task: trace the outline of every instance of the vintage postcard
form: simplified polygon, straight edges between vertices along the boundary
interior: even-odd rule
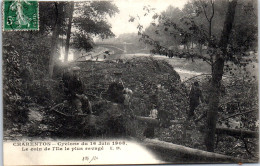
[[[208,164],[230,163],[241,164],[259,162],[259,104],[258,87],[259,83],[258,62],[258,0],[160,0],[62,1],[5,0],[2,3],[2,27],[3,131],[3,165],[74,165],[119,164]]]

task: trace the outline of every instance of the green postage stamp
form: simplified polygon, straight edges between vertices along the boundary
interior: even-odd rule
[[[18,0],[7,0],[3,1],[3,21],[4,19],[3,26],[3,30],[6,31],[13,31],[11,30],[19,31],[34,30],[38,30],[39,28],[39,17],[38,13],[39,13],[38,1]]]

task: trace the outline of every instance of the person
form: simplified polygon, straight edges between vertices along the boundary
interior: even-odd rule
[[[154,138],[155,136],[155,128],[156,126],[152,124],[147,124],[146,129],[144,131],[143,135],[147,138]],[[155,105],[153,103],[153,108],[154,109],[150,110],[150,114],[149,117],[154,119],[158,119],[158,110],[157,110]]]
[[[127,122],[129,118],[133,118],[135,116],[134,115],[130,108],[131,101],[131,97],[133,93],[131,89],[127,88],[125,88],[123,82],[120,77],[121,77],[122,73],[120,72],[115,72],[114,75],[114,79],[110,84],[106,92],[107,96],[107,100],[108,100],[112,103],[111,107],[108,111],[109,115],[109,119],[107,123],[107,125],[112,133],[115,135],[119,134],[120,135],[125,135],[129,134],[127,128]]]
[[[115,77],[113,81],[109,86],[107,90],[108,100],[112,102],[114,102],[120,104],[124,104],[124,98],[125,100],[124,93],[125,95],[124,88],[125,90],[122,80],[120,78],[120,76],[123,74],[120,72],[115,72],[114,75]]]
[[[204,101],[201,90],[200,91],[199,83],[196,81],[195,81],[192,86],[189,96],[190,103],[189,108],[188,119],[191,119],[189,118],[194,117],[194,112],[196,108],[197,108],[200,103],[200,101],[203,102],[204,102]]]
[[[84,84],[81,79],[79,75],[80,73],[80,68],[76,66],[72,68],[72,75],[68,83],[68,98],[76,108],[76,113],[79,114],[83,114],[86,112],[90,114],[92,114],[92,109],[90,101],[89,101],[87,96],[85,96],[84,91]],[[84,108],[84,110],[81,109]],[[89,109],[86,109],[87,108]]]

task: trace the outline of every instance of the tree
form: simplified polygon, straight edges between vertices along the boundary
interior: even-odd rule
[[[55,16],[54,20],[55,20],[52,34],[51,45],[51,52],[49,62],[49,78],[52,78],[53,74],[54,63],[54,59],[56,55],[57,45],[57,43],[59,35],[59,26],[60,16],[59,12],[63,10],[61,10],[61,5],[60,5],[56,2],[54,2],[55,8],[55,13],[54,18]]]
[[[236,15],[236,10],[239,10],[238,14],[249,10],[250,14],[246,12],[246,17],[254,23],[249,26],[245,25],[243,30],[250,28],[254,33],[257,29],[256,20],[254,16],[255,9],[252,8],[254,1],[245,2],[236,0],[228,1],[215,1],[211,0],[207,1],[195,0],[186,4],[183,10],[183,16],[180,23],[162,14],[160,15],[154,12],[154,18],[159,20],[157,26],[155,22],[151,24],[155,27],[163,26],[166,28],[155,28],[161,34],[168,30],[170,27],[179,32],[182,44],[186,44],[187,49],[185,53],[181,52],[174,52],[174,55],[178,57],[183,57],[183,53],[186,58],[195,57],[201,59],[206,62],[211,66],[211,88],[209,98],[209,109],[207,113],[207,131],[205,139],[205,143],[208,151],[214,151],[214,145],[216,124],[220,95],[220,89],[222,81],[222,77],[224,73],[224,69],[226,62],[233,63],[236,65],[240,65],[250,62],[242,58],[246,55],[248,50],[252,49],[256,42],[256,37],[250,33],[250,35],[238,34],[239,30],[236,25],[243,24],[245,23],[241,20],[242,14]],[[166,50],[166,52],[172,52],[167,46],[161,45],[163,44],[144,31],[142,25],[138,25],[138,33],[141,37],[141,40],[149,44],[154,46],[155,51]],[[192,42],[207,46],[207,51],[199,54],[189,50],[188,43],[194,43]],[[242,46],[240,40],[245,41],[247,45]],[[154,11],[150,8],[147,12],[148,14]],[[238,36],[230,40],[231,35]],[[241,8],[236,9],[238,2],[240,7]],[[134,21],[134,16],[129,21]],[[221,24],[224,26],[215,26]],[[223,17],[223,13],[225,13],[225,17]],[[252,9],[248,10],[248,8]]]
[[[215,136],[216,130],[217,113],[218,111],[221,86],[222,77],[224,72],[224,65],[225,61],[224,57],[227,56],[227,45],[228,45],[231,32],[234,20],[236,6],[237,4],[237,0],[234,0],[229,2],[226,16],[220,41],[219,42],[218,46],[222,53],[221,54],[217,54],[215,58],[216,58],[212,66],[212,74],[211,89],[209,99],[209,109],[207,112],[207,131],[205,141],[207,148],[208,151],[214,151]],[[210,25],[211,27],[211,22]]]
[[[35,34],[44,37],[46,36],[49,37],[51,36],[50,48],[51,52],[48,56],[49,62],[48,67],[49,74],[48,72],[49,78],[52,78],[54,65],[57,58],[58,52],[58,45],[60,42],[59,36],[65,34],[66,28],[66,19],[67,17],[66,10],[64,10],[68,4],[67,2],[43,2],[39,3],[40,23],[40,29],[39,33]],[[51,20],[50,17],[54,17]]]
[[[94,42],[92,38],[93,37],[88,36],[90,35],[85,35],[81,33],[76,33],[75,35],[74,33],[72,40],[74,41],[71,43],[74,48],[79,49],[85,49],[83,50],[88,51],[93,48],[94,44]]]
[[[174,46],[175,48],[179,45],[181,44],[180,32],[173,27],[169,26],[164,26],[168,23],[164,19],[160,19],[158,24],[153,23],[148,27],[146,28],[144,33],[148,35],[155,40],[160,42],[163,45],[167,47],[169,47]],[[161,13],[160,17],[168,18],[168,19],[177,24],[180,24],[180,19],[182,18],[183,14],[183,12],[178,8],[174,8],[176,7],[169,6],[165,11]],[[152,17],[156,18],[160,16],[159,15],[155,15]]]
[[[69,8],[70,14],[69,12],[68,21],[67,36],[66,40],[65,53],[65,63],[68,59],[68,54],[70,42],[71,34],[71,27],[74,27],[76,29],[73,33],[72,31],[73,39],[73,43],[72,45],[76,48],[81,49],[85,49],[83,50],[88,51],[93,45],[92,37],[95,36],[99,36],[102,38],[106,38],[114,36],[113,32],[111,30],[111,25],[107,22],[106,17],[108,16],[112,17],[117,11],[118,13],[118,8],[113,4],[111,2],[101,1],[92,1],[94,2],[71,2]],[[75,14],[73,18],[73,13],[77,13]],[[74,8],[74,3],[75,3],[75,7]]]
[[[111,27],[106,20],[106,16],[108,15],[111,17],[118,11],[117,7],[110,2],[105,2],[101,1],[101,2],[46,2],[40,2],[40,10],[46,10],[41,18],[40,27],[42,27],[39,31],[48,35],[52,34],[51,50],[51,54],[49,60],[49,77],[52,78],[54,65],[57,58],[58,52],[58,46],[62,41],[64,39],[60,39],[60,36],[66,34],[65,55],[65,61],[69,60],[68,59],[68,55],[71,37],[72,35],[75,40],[72,45],[76,47],[74,48],[89,50],[93,45],[93,41],[92,39],[93,35],[100,35],[103,39],[114,35],[111,30]],[[84,39],[80,42],[76,41],[79,39]],[[55,19],[49,19],[51,15]],[[73,13],[77,14],[73,17]],[[72,31],[71,29],[76,29]]]
[[[106,17],[108,16],[110,17],[114,16],[115,13],[119,12],[118,8],[112,3],[107,1],[95,1],[91,2],[81,2],[77,3],[75,7],[75,12],[79,15],[73,19],[73,22],[76,29],[81,33],[85,33],[93,35],[97,35],[101,37],[102,38],[113,37],[114,35],[112,31],[111,30],[111,26],[107,21]]]
[[[65,47],[65,52],[64,61],[67,62],[68,60],[69,45],[71,33],[72,22],[74,7],[74,2],[73,0],[69,6],[69,19],[68,17],[69,21],[68,22],[67,35]]]

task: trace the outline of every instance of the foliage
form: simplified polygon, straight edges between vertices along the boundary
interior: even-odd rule
[[[161,45],[168,47],[172,47],[176,48],[176,46],[181,44],[182,40],[180,34],[174,27],[166,26],[168,24],[166,20],[165,22],[162,18],[168,18],[175,21],[175,24],[179,24],[181,23],[180,21],[183,15],[183,13],[180,9],[169,6],[166,10],[160,14],[162,15],[154,14],[153,18],[156,19],[158,19],[158,24],[154,23],[157,21],[152,22],[150,26],[145,29],[145,34],[149,35],[152,38],[156,41],[159,41]]]
[[[221,52],[218,45],[222,29],[220,25],[224,25],[225,14],[227,10],[227,1],[213,1],[214,8],[211,7],[210,1],[205,1],[193,0],[195,1],[188,2],[182,10],[169,6],[167,10],[159,14],[154,12],[152,9],[146,10],[147,14],[153,15],[154,20],[149,27],[144,30],[142,25],[138,25],[139,31],[139,35],[141,36],[141,40],[150,45],[154,46],[154,52],[160,52],[160,50],[164,50],[168,53],[164,53],[167,57],[174,49],[173,55],[181,57],[184,51],[187,56],[194,53],[193,57],[202,59],[208,62],[212,63],[211,57]],[[239,1],[236,14],[233,28],[229,43],[229,51],[225,58],[227,61],[231,61],[239,63],[240,59],[237,58],[240,57],[245,56],[247,50],[255,50],[256,46],[255,44],[257,40],[257,27],[255,1]],[[211,14],[214,9],[214,13],[212,21],[210,26],[207,19]],[[133,17],[130,21],[137,19]],[[211,34],[209,34],[209,29],[211,29]],[[207,50],[202,50],[206,48],[207,46]]]
[[[73,22],[74,25],[77,30],[84,34],[95,35],[97,35],[103,38],[113,37],[114,35],[112,31],[111,30],[111,26],[107,21],[106,19],[107,15],[111,17],[116,13],[119,12],[118,8],[113,4],[111,2],[105,1],[95,1],[91,2],[87,2],[81,3],[83,2],[76,3],[75,12],[78,15],[74,17]]]
[[[22,91],[21,81],[19,79],[20,71],[22,70],[21,68],[20,59],[21,59],[18,53],[14,50],[12,46],[8,45],[10,46],[4,46],[3,49],[3,58],[7,60],[6,61],[3,65],[3,74],[4,72],[3,79],[3,90],[4,116],[4,120],[6,120],[5,126],[6,125],[10,125],[8,119],[9,117],[16,116],[20,117],[16,120],[20,119],[20,122],[24,122],[26,119],[26,115],[25,110],[23,113],[23,108],[20,107],[23,106],[22,100],[21,96],[25,93]],[[9,80],[8,76],[11,76]]]
[[[30,49],[26,50],[8,44],[3,47],[3,87],[4,111],[5,127],[11,128],[13,125],[26,123],[28,119],[28,113],[30,104],[34,103],[38,103],[40,105],[50,104],[49,97],[50,91],[46,88],[47,84],[41,81],[26,80],[31,74],[35,74],[35,79],[40,79],[38,78],[45,74],[41,71],[46,71],[45,65],[41,65],[41,56],[39,55],[38,64],[33,63],[34,59],[32,58],[38,58],[32,56]],[[27,70],[28,64],[34,64],[30,67],[35,72],[31,73],[25,73],[28,75],[22,75],[22,71]],[[22,57],[21,54],[29,55],[26,58]]]
[[[147,45],[141,41],[139,41],[139,36],[135,33],[122,33],[124,34],[120,34],[119,36],[115,38],[101,39],[97,39],[96,41],[97,45],[104,44],[114,45],[114,46],[123,50],[126,48],[126,52],[129,54],[130,53],[149,53],[149,50],[153,47],[151,47],[148,45]]]
[[[36,79],[42,78],[45,74],[47,72],[47,68],[46,63],[49,59],[50,49],[49,41],[48,43],[49,37],[47,36],[43,36],[40,34],[36,32],[14,32],[10,33],[4,33],[3,36],[3,41],[6,45],[10,45],[19,55],[21,55],[19,58],[21,67],[25,67],[27,62],[31,63],[33,71],[35,72]],[[12,63],[12,61],[9,62]]]
[[[236,52],[244,52],[249,50],[256,51],[257,45],[256,46],[257,36],[257,23],[256,25],[257,16],[256,1],[252,0],[250,1],[240,2],[240,3],[237,7],[238,12],[236,13],[234,25],[234,29],[232,32],[230,44],[234,47],[234,50],[238,49],[237,50]]]
[[[68,13],[66,12],[68,7],[69,2],[41,2],[39,3],[40,25],[40,33],[43,34],[51,34],[54,28],[56,23],[55,19],[49,19],[51,18],[58,15],[59,17],[58,21],[57,22],[58,25],[60,30],[59,31],[60,35],[66,34],[66,18],[68,17]]]
[[[85,49],[83,50],[88,51],[92,49],[94,44],[94,42],[91,37],[90,37],[87,35],[78,33],[76,34],[72,37],[73,43],[72,41],[72,46],[77,49]]]
[[[179,76],[167,62],[162,61],[151,58],[135,58],[117,63],[108,61],[103,63],[85,62],[78,64],[82,70],[82,78],[87,84],[87,93],[92,101],[94,103],[100,101],[99,97],[105,98],[105,92],[109,85],[113,80],[115,72],[122,72],[123,74],[121,78],[125,87],[130,88],[133,92],[131,99],[130,109],[133,111],[134,115],[145,116],[149,116],[151,110],[155,107],[161,113],[157,116],[162,119],[161,124],[167,126],[170,119],[174,119],[179,116],[184,115],[187,106],[186,93],[185,95],[186,88],[180,84],[180,80]],[[132,122],[131,130],[136,130],[137,137],[142,138],[145,126],[135,122]],[[99,111],[103,110],[98,107],[99,108],[93,109]],[[167,116],[168,121],[165,120],[165,116]]]
[[[87,84],[88,93],[93,95],[100,96],[100,93],[106,89],[113,79],[113,72],[119,71],[123,73],[122,80],[125,86],[133,90],[133,110],[136,115],[148,116],[153,104],[160,105],[160,109],[173,114],[178,112],[171,112],[172,110],[181,105],[181,102],[180,96],[175,98],[175,94],[184,93],[180,91],[179,92],[177,87],[181,87],[180,83],[180,79],[178,75],[167,62],[161,61],[156,60],[152,58],[138,58],[128,60],[124,63],[106,62],[102,64],[95,64],[95,67],[91,65],[86,65],[85,63],[79,64],[83,71],[82,77]],[[154,101],[153,95],[163,95],[164,98],[157,96],[158,101]],[[87,77],[85,73],[90,73],[92,69],[97,70]],[[156,94],[155,89],[159,84],[159,88],[160,94]],[[177,98],[180,102],[178,105],[177,103],[167,102],[172,100],[176,102]],[[182,110],[179,108],[180,112]]]

